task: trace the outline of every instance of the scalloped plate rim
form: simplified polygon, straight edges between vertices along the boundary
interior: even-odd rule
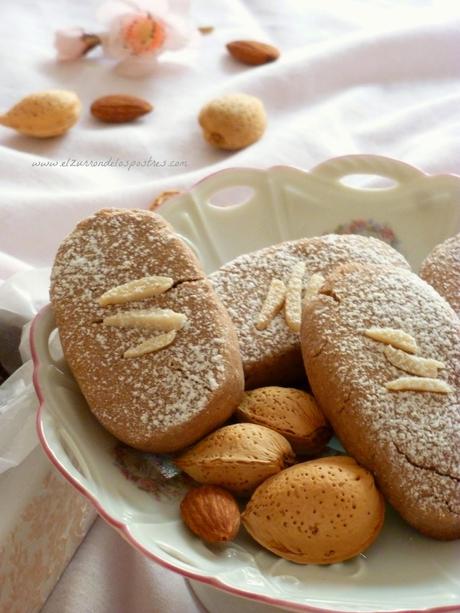
[[[39,440],[44,451],[49,459],[62,476],[81,494],[94,506],[100,516],[110,525],[132,546],[143,555],[167,569],[185,577],[237,596],[271,605],[308,613],[350,613],[350,611],[342,611],[338,609],[332,609],[320,608],[260,594],[252,592],[226,584],[219,579],[208,574],[195,573],[176,566],[150,551],[135,538],[131,533],[128,525],[113,517],[90,492],[81,485],[62,465],[56,455],[48,444],[42,419],[42,414],[46,408],[46,399],[41,387],[39,378],[40,370],[42,366],[35,345],[35,334],[42,317],[52,308],[49,303],[43,307],[33,319],[30,334],[30,345],[34,368],[33,373],[33,383],[39,402],[39,406],[36,413],[36,428]],[[454,613],[459,611],[460,603],[426,609],[391,609],[385,613]]]
[[[33,363],[33,383],[39,402],[36,417],[36,429],[41,446],[49,459],[64,478],[95,507],[99,515],[121,535],[126,541],[143,555],[171,571],[198,582],[239,597],[270,605],[308,613],[351,613],[337,609],[327,609],[256,593],[227,584],[212,575],[185,570],[151,552],[131,534],[129,526],[115,518],[102,506],[100,502],[63,467],[53,450],[48,444],[41,415],[46,409],[46,399],[40,384],[40,371],[42,366],[35,345],[35,332],[42,318],[52,306],[48,304],[41,309],[32,322],[30,334],[30,344]],[[317,168],[327,163],[339,163],[345,160],[370,161],[395,163],[413,170],[422,177],[435,177],[460,179],[460,174],[452,173],[441,173],[429,174],[414,166],[389,157],[371,154],[352,154],[331,158],[307,171],[293,165],[278,164],[267,168],[243,166],[223,168],[209,174],[197,181],[188,189],[165,202],[158,210],[159,215],[171,203],[187,194],[192,195],[195,187],[200,185],[209,178],[238,171],[256,171],[266,175],[276,169],[294,171],[304,175],[314,174]],[[428,608],[406,609],[391,609],[386,613],[454,613],[460,611],[460,601],[458,603]],[[317,179],[324,179],[318,175]]]

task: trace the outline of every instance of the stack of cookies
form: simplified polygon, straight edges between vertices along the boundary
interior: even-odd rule
[[[286,521],[277,527],[277,546],[269,547],[272,527],[254,528],[254,501],[290,479],[274,481],[280,474],[295,475],[287,465],[320,454],[332,430],[358,464],[351,476],[365,470],[369,505],[379,508],[375,485],[408,523],[427,536],[440,539],[460,538],[460,235],[437,247],[416,276],[402,255],[378,239],[354,235],[330,235],[285,242],[234,259],[206,278],[194,254],[158,215],[146,211],[104,210],[80,223],[59,249],[53,270],[51,297],[66,359],[94,415],[117,439],[146,452],[183,452],[177,464],[200,482],[213,485],[241,484],[235,493],[254,497],[248,506],[246,528],[263,545],[280,555]],[[323,556],[289,551],[283,557],[300,562],[328,563],[347,558],[327,545]],[[370,532],[346,548],[351,557],[373,541],[383,522],[383,507]],[[205,462],[235,462],[236,477],[223,470],[204,470],[198,458],[206,449]],[[297,527],[311,551],[314,546],[318,526]],[[335,461],[325,468],[322,461],[320,470],[332,476],[357,465],[350,460],[339,470]],[[266,453],[262,440],[269,440],[278,459],[273,465],[256,455]],[[296,470],[295,479],[315,480],[308,469]],[[237,417],[244,424],[219,427]],[[293,386],[301,391],[280,391]]]

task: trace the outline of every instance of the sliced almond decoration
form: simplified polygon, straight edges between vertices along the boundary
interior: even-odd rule
[[[158,309],[128,311],[105,317],[102,324],[106,325],[119,327],[150,328],[161,331],[178,330],[182,328],[186,322],[187,318],[184,314],[176,312],[170,309]]]
[[[390,346],[385,347],[384,353],[389,362],[396,367],[411,374],[426,377],[436,378],[438,375],[438,369],[445,368],[445,365],[441,362],[434,359],[424,358],[418,356],[410,355],[405,352],[395,348],[389,345]]]
[[[287,287],[285,303],[285,317],[288,327],[295,332],[299,332],[301,323],[302,299],[302,287],[303,277],[305,273],[305,262],[298,262],[292,268]]]
[[[311,299],[315,297],[318,293],[325,280],[322,274],[318,273],[314,273],[310,277],[306,286],[305,287],[305,291],[303,301],[303,305],[307,304]]]
[[[98,301],[101,306],[105,306],[113,304],[121,304],[131,301],[140,300],[162,294],[172,287],[174,282],[172,278],[163,276],[151,276],[144,277],[110,289],[101,296]]]
[[[372,339],[382,343],[387,344],[412,354],[417,353],[418,349],[416,341],[411,335],[401,330],[389,328],[370,328],[364,331],[364,335]]]
[[[418,377],[411,377],[402,377],[384,384],[386,388],[391,391],[410,391],[431,392],[448,394],[454,390],[444,381],[439,379]]]
[[[258,330],[262,330],[266,329],[274,317],[278,314],[282,307],[286,296],[286,287],[283,281],[273,277],[267,295],[263,304],[256,323],[255,326]]]
[[[161,334],[145,341],[136,346],[125,351],[123,355],[124,358],[128,358],[139,357],[148,353],[157,351],[171,344],[174,340],[176,336],[176,330],[172,330],[166,333]]]

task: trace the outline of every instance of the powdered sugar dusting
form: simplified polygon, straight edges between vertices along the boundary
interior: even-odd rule
[[[460,317],[460,234],[448,239],[436,247],[421,265],[420,276],[433,286],[438,292],[442,296],[447,300]]]
[[[353,261],[365,263],[393,265],[408,268],[408,264],[402,256],[388,245],[376,239],[355,235],[328,235],[322,237],[286,242],[251,253],[243,255],[226,264],[210,276],[210,280],[227,309],[237,329],[244,368],[246,372],[266,358],[295,350],[300,352],[298,333],[291,331],[287,325],[283,313],[279,313],[271,322],[267,329],[257,330],[254,325],[261,310],[269,287],[273,277],[288,283],[292,269],[302,261],[306,264],[302,282],[305,286],[314,273],[326,274],[337,265]]]
[[[109,210],[100,212],[82,223],[61,245],[52,274],[51,294],[66,357],[90,405],[102,423],[111,430],[122,428],[134,437],[141,422],[144,440],[151,434],[185,423],[205,409],[216,392],[227,384],[235,353],[234,338],[225,324],[225,312],[215,300],[211,286],[203,276],[197,261],[185,249],[164,221],[150,213]],[[106,327],[102,322],[107,315],[117,315],[127,311],[148,310],[153,308],[169,309],[185,314],[186,322],[171,344],[154,353],[128,359],[122,357],[125,352],[151,339],[152,329]],[[174,279],[175,286],[166,293],[138,301],[101,307],[97,299],[109,289],[137,278],[163,274]]]
[[[198,261],[185,256],[181,249],[176,249],[181,240],[171,232],[168,225],[158,217],[153,223],[147,212],[140,211],[132,212],[132,224],[126,224],[126,217],[115,209],[108,209],[82,221],[60,247],[52,273],[52,290],[57,300],[67,292],[63,278],[68,276],[74,285],[76,278],[80,277],[82,294],[88,298],[90,294],[84,289],[91,278],[91,297],[93,300],[93,286],[104,287],[103,293],[121,285],[142,277],[156,276],[151,270],[155,269],[159,275],[173,278],[175,282],[203,277]],[[133,264],[132,257],[136,259],[135,264],[140,274],[133,276]],[[55,287],[53,281],[59,277],[60,281]]]
[[[438,514],[445,514],[450,507],[460,510],[460,322],[451,308],[431,287],[412,273],[397,268],[349,267],[330,275],[320,293],[307,308],[303,330],[307,370],[316,396],[346,446],[356,438],[371,441],[372,455],[360,457],[359,445],[354,448],[355,456],[379,475],[379,466],[373,464],[375,457],[385,458],[385,466],[398,465],[400,469],[393,474],[391,487],[405,494],[416,508],[434,508]],[[384,385],[402,376],[402,372],[385,358],[385,346],[366,337],[364,331],[372,327],[397,329],[413,336],[419,348],[419,354],[440,361],[446,367],[438,374],[438,380],[446,382],[453,391],[448,394],[411,391],[390,392]],[[314,374],[325,370],[337,393],[333,400],[326,389],[328,383]],[[430,487],[427,492],[427,473],[437,477],[429,479]]]

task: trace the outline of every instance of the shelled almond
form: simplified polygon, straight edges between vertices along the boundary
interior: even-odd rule
[[[279,58],[280,52],[276,47],[265,43],[251,40],[238,40],[230,42],[226,45],[227,49],[232,57],[243,64],[255,66],[275,61]]]
[[[201,486],[189,490],[180,505],[181,516],[184,522],[191,531],[204,541],[211,543],[230,541],[237,535],[240,525],[240,513],[237,501],[230,493],[221,487],[213,486]]]
[[[147,101],[134,96],[122,94],[116,95],[109,95],[98,98],[92,104],[90,109],[93,116],[100,121],[107,123],[125,123],[130,122],[144,115],[149,113],[153,110],[153,106]]]

